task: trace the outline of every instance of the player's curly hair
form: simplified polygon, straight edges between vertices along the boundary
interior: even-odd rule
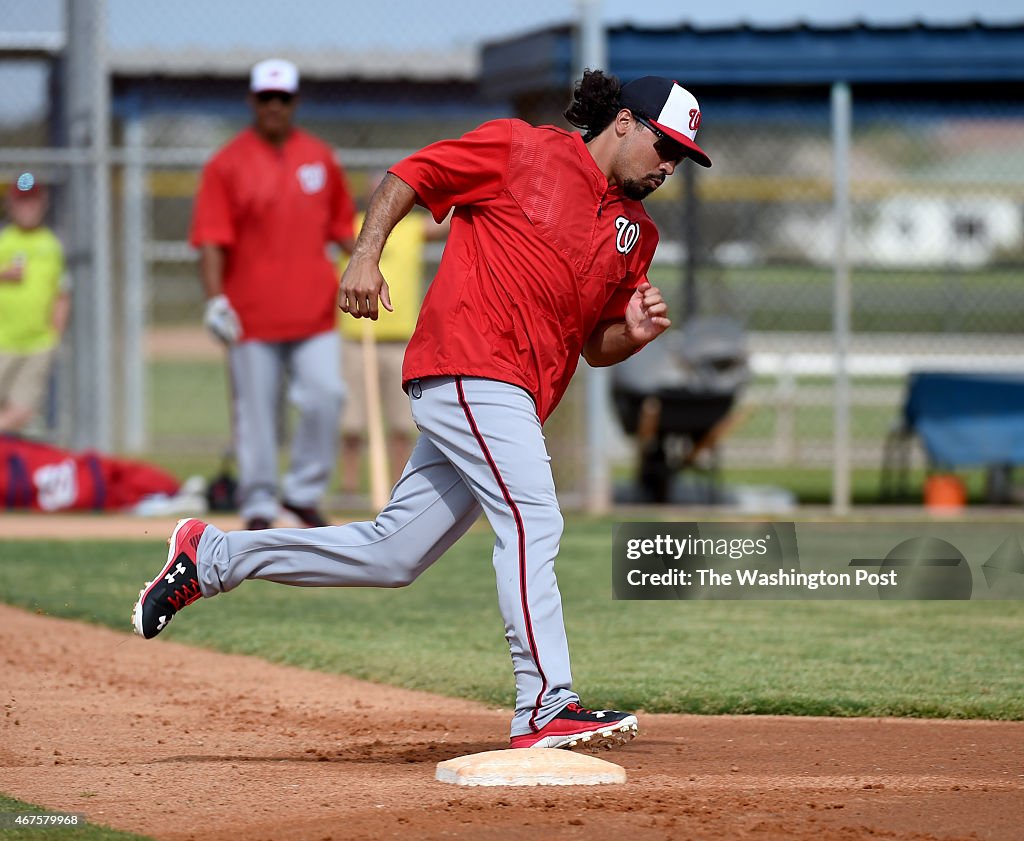
[[[571,104],[563,114],[569,123],[584,130],[583,141],[588,142],[602,132],[612,121],[620,109],[620,94],[622,86],[618,78],[599,70],[585,70],[581,79],[575,85]]]

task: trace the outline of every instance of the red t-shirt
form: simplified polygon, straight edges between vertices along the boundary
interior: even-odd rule
[[[212,243],[225,247],[226,261],[223,290],[241,319],[244,339],[278,341],[302,338],[335,328],[338,276],[326,253],[326,244],[353,236],[354,205],[343,174],[330,147],[310,134],[294,128],[280,149],[264,141],[250,127],[221,149],[205,166],[195,206],[190,239],[193,246]]]
[[[631,293],[645,278],[658,241],[658,232],[640,202],[629,200],[609,184],[578,134],[550,126],[534,127],[517,120],[498,120],[486,123],[458,139],[435,143],[400,162],[390,170],[415,190],[418,200],[439,222],[455,206],[450,233],[438,272],[429,288],[405,356],[403,381],[441,375],[479,376],[522,386],[533,396],[541,422],[547,419],[562,397],[577,366],[586,339],[602,321],[622,321]]]

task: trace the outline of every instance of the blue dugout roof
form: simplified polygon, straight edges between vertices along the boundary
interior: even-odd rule
[[[1024,81],[1024,17],[1020,23],[994,25],[973,21],[958,25],[911,24],[902,26],[876,25],[860,22],[842,26],[797,25],[771,28],[747,25],[711,29],[686,25],[668,28],[612,27],[607,30],[608,70],[626,81],[645,75],[661,75],[679,79],[690,85],[754,88],[820,86],[840,81],[852,84],[893,84],[910,86],[1004,84]],[[510,99],[542,91],[567,89],[574,77],[574,31],[572,26],[559,26],[484,46],[480,82],[486,95]]]

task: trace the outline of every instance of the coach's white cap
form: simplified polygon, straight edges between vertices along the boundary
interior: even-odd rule
[[[299,75],[297,67],[290,61],[272,58],[259,62],[252,68],[250,82],[250,90],[255,93],[263,91],[281,91],[294,94],[298,91],[299,83]]]

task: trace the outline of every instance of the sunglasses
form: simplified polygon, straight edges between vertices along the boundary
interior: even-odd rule
[[[671,160],[675,160],[677,164],[683,160],[686,156],[685,150],[680,143],[656,127],[646,118],[634,112],[633,116],[635,120],[654,134],[657,139],[655,147],[664,157]]]
[[[266,104],[276,100],[285,105],[291,104],[295,96],[291,93],[283,91],[260,91],[255,95],[258,102],[262,104]]]

